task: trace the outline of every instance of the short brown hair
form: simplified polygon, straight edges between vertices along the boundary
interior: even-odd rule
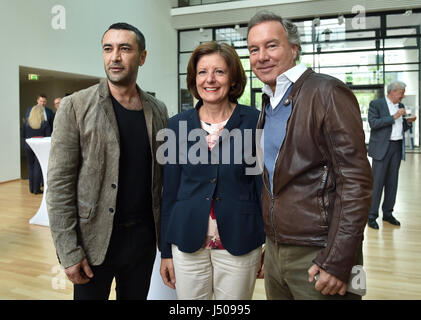
[[[243,94],[247,82],[247,78],[238,55],[233,47],[225,43],[219,43],[215,41],[201,43],[193,52],[190,58],[187,69],[187,87],[190,92],[195,98],[200,99],[196,86],[197,64],[200,58],[206,55],[217,53],[224,59],[229,69],[230,82],[235,84],[230,87],[229,95],[229,101],[234,102]]]

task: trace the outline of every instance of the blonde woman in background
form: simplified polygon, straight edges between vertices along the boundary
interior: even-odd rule
[[[38,104],[30,109],[29,115],[25,122],[23,126],[23,130],[22,135],[24,139],[36,137],[44,137],[51,136],[52,129],[48,121],[46,121],[44,113],[44,107]],[[28,144],[24,140],[24,147],[27,159],[28,168],[29,188],[31,193],[38,194],[42,194],[41,188],[42,182],[42,174],[39,162],[34,153]]]

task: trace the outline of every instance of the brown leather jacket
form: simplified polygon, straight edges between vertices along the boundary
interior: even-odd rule
[[[263,173],[264,187],[262,193],[262,210],[267,238],[279,244],[314,246],[322,247],[313,262],[326,271],[344,282],[348,281],[352,267],[356,264],[357,254],[362,243],[364,228],[368,218],[372,188],[372,174],[367,155],[361,117],[358,103],[352,92],[340,81],[330,76],[316,73],[309,68],[293,86],[289,98],[292,102],[292,112],[287,124],[285,139],[280,149],[275,166],[273,182],[273,196],[270,191],[270,185],[266,168]],[[265,112],[263,106],[257,128],[262,130],[265,120]],[[264,95],[263,105],[267,105],[268,97]]]

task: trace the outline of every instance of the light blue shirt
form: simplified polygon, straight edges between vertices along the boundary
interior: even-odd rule
[[[271,189],[271,193],[273,193],[273,178],[275,165],[279,151],[282,146],[286,133],[286,128],[288,120],[291,114],[292,108],[291,102],[285,106],[284,103],[292,88],[292,82],[285,92],[278,105],[276,108],[272,108],[270,104],[267,104],[265,108],[264,141],[264,162],[265,166],[268,171]]]

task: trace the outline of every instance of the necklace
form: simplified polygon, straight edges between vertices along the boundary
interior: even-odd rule
[[[212,124],[217,124],[225,121],[229,119],[231,116],[234,110],[236,105],[234,104],[229,103],[227,107],[223,108],[218,106],[218,108],[212,108],[212,111],[209,111],[209,107],[205,105],[202,106],[199,110],[199,118],[203,121]]]

